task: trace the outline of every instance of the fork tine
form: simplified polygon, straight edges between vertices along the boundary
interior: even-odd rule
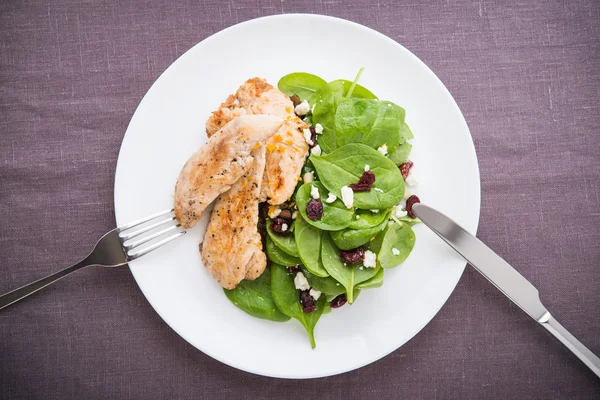
[[[128,254],[128,259],[133,260],[137,259],[149,253],[154,250],[155,250],[169,242],[187,233],[187,231],[180,231],[156,243],[141,249],[136,252],[132,254]]]
[[[172,216],[167,218],[151,224],[143,227],[139,229],[132,232],[123,232],[118,235],[125,241],[131,239],[156,228],[160,226],[173,221],[176,219],[175,216]]]
[[[169,209],[146,217],[133,222],[122,226],[118,228],[118,231],[121,232],[125,230],[129,229],[147,222],[151,220],[168,214],[174,211],[174,209]]]
[[[172,225],[166,228],[147,236],[145,236],[137,240],[130,244],[124,245],[124,248],[128,251],[132,250],[140,245],[148,242],[170,231],[178,228],[181,227],[181,223],[176,225]]]

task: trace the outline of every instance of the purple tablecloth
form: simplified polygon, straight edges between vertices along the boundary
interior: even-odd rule
[[[187,49],[213,33],[238,22],[264,15],[289,12],[310,12],[338,16],[365,24],[400,42],[427,63],[450,89],[468,121],[478,153],[482,186],[480,238],[505,257],[539,288],[544,302],[558,320],[593,351],[600,354],[600,4],[597,0],[520,2],[500,5],[487,1],[439,1],[424,5],[412,3],[318,0],[145,2],[14,0],[0,3],[0,293],[59,269],[82,257],[99,236],[114,226],[113,179],[121,139],[138,102],[159,74]],[[600,381],[571,353],[471,269],[467,270],[453,295],[434,320],[409,343],[377,363],[340,376],[301,382],[259,377],[230,368],[201,353],[173,332],[156,314],[140,292],[127,268],[111,270],[89,268],[0,313],[0,396],[4,399],[71,399],[316,398],[567,399],[600,397]],[[294,50],[310,55],[309,43]]]

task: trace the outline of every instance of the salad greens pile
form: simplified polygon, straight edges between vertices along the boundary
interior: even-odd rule
[[[405,120],[405,110],[392,102],[379,100],[372,92],[357,83],[361,70],[354,81],[336,80],[328,83],[318,76],[302,72],[292,73],[281,78],[277,87],[296,103],[307,102],[311,110],[304,117],[316,142],[309,140],[310,134],[306,132],[307,141],[313,148],[303,168],[303,178],[291,199],[285,204],[269,208],[266,230],[265,250],[271,266],[255,281],[244,280],[234,290],[225,290],[226,296],[238,307],[252,316],[278,322],[296,319],[303,325],[314,349],[314,328],[321,315],[347,303],[352,304],[362,290],[380,287],[383,283],[384,271],[398,266],[410,255],[415,243],[415,235],[411,227],[418,221],[407,214],[404,203],[410,193],[405,188],[405,170],[412,146],[408,141],[414,137]],[[278,216],[282,209],[288,210],[284,221]]]

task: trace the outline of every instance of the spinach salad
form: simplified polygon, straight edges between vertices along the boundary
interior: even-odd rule
[[[292,99],[297,115],[309,125],[304,132],[310,151],[294,194],[285,204],[273,207],[263,202],[260,207],[261,221],[258,228],[265,231],[263,241],[269,264],[264,273],[254,281],[244,280],[233,290],[224,289],[226,295],[233,304],[252,316],[277,322],[285,322],[292,318],[300,322],[308,334],[311,345],[315,347],[314,328],[321,316],[347,303],[352,304],[363,290],[382,286],[385,270],[398,266],[410,255],[415,243],[415,235],[411,226],[418,222],[412,211],[412,205],[420,200],[405,187],[416,183],[410,172],[413,164],[409,159],[413,135],[405,120],[405,110],[392,102],[380,100],[370,91],[357,83],[362,69],[354,81],[336,80],[328,83],[317,76],[305,72],[290,73],[279,80],[278,88]]]

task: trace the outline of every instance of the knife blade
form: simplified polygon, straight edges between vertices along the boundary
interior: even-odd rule
[[[422,203],[413,204],[413,211],[419,219],[439,236],[471,265],[519,307],[556,337],[590,368],[600,378],[600,359],[588,349],[554,319],[541,302],[538,290],[514,268],[486,245],[455,222],[440,212]]]

